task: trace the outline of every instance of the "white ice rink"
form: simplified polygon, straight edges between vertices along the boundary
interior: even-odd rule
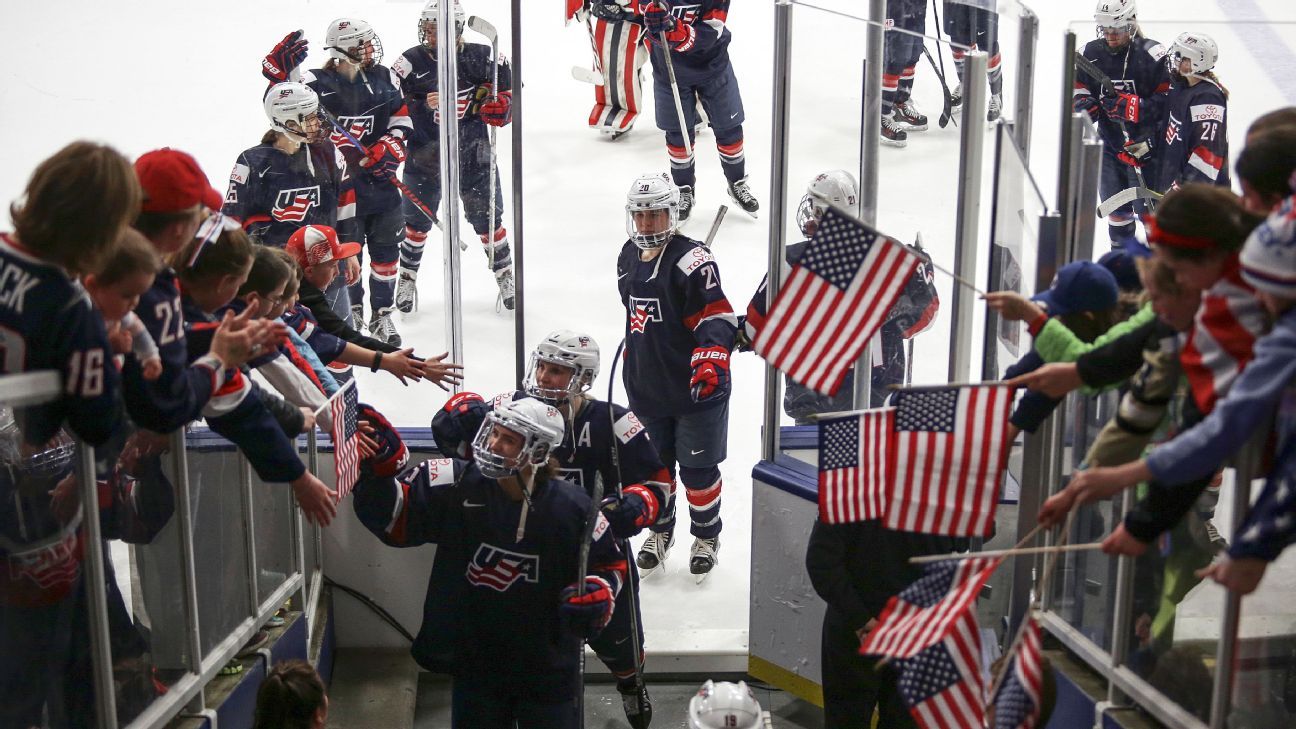
[[[194,153],[219,190],[238,152],[257,143],[267,125],[261,109],[260,59],[286,32],[302,27],[313,45],[306,68],[322,65],[322,31],[332,17],[355,16],[372,22],[384,42],[387,64],[414,43],[420,1],[225,2],[212,4],[143,0],[121,3],[54,0],[16,4],[7,12],[15,26],[0,92],[0,127],[8,131],[0,168],[0,200],[15,200],[36,163],[77,137],[108,141],[132,158],[154,147],[171,146]],[[593,88],[570,79],[572,65],[589,66],[591,53],[584,26],[564,27],[559,0],[526,0],[524,15],[526,332],[528,346],[552,328],[576,328],[593,334],[606,355],[596,394],[606,395],[608,359],[623,334],[623,315],[614,284],[614,260],[624,239],[624,192],[637,173],[668,169],[664,145],[648,107],[632,135],[610,144],[586,127]],[[723,534],[719,565],[712,579],[698,587],[686,570],[689,539],[682,523],[668,573],[648,580],[643,592],[650,651],[688,645],[746,652],[751,468],[759,456],[763,368],[753,355],[734,359],[728,459],[724,465]],[[840,167],[857,171],[864,24],[807,8],[796,8],[789,218],[805,183],[818,171]],[[1218,73],[1231,92],[1229,134],[1236,155],[1246,126],[1258,114],[1296,101],[1296,26],[1252,23],[1228,29],[1219,20],[1293,21],[1296,8],[1287,0],[1142,0],[1140,16],[1150,35],[1168,43],[1178,31],[1194,27],[1214,35],[1222,50]],[[958,127],[936,128],[941,88],[925,62],[919,70],[914,97],[932,119],[931,131],[911,134],[907,149],[882,148],[879,228],[908,241],[919,231],[937,262],[952,268]],[[734,0],[729,15],[733,59],[746,107],[745,148],[753,190],[768,205],[774,2],[770,0]],[[466,388],[488,395],[513,387],[513,318],[495,311],[496,288],[480,253],[470,249],[463,258]],[[1070,22],[1083,42],[1093,37],[1090,1],[1030,3],[1042,19],[1035,82],[1033,169],[1050,204],[1054,196],[1062,32]],[[765,270],[768,225],[732,207],[714,245],[726,292],[737,311],[744,308]],[[362,398],[386,412],[397,425],[426,426],[445,395],[429,383],[403,387],[389,376],[361,373]],[[441,265],[431,244],[420,276],[421,310],[397,322],[404,341],[425,354],[444,350]],[[706,133],[697,140],[698,204],[684,232],[701,239],[720,204],[728,202],[712,134]],[[944,381],[949,349],[948,306],[933,329],[917,339],[915,381]],[[1013,110],[1017,35],[1014,5],[1004,4],[1002,30],[1007,114]],[[464,0],[465,9],[495,23],[508,49],[510,4],[505,0]],[[506,223],[511,224],[509,133],[500,133]],[[862,13],[868,3],[821,0],[820,5]],[[988,203],[981,213],[982,269],[989,235]],[[987,136],[985,190],[988,202],[994,136]],[[399,577],[420,594],[425,572]],[[949,300],[950,280],[937,278],[943,302]],[[645,68],[645,96],[651,108],[651,71]],[[373,539],[349,543],[380,550]],[[945,64],[953,84],[953,66],[946,51]]]

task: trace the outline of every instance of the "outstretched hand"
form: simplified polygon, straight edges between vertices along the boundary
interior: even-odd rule
[[[1023,387],[1040,392],[1053,399],[1059,399],[1083,385],[1078,373],[1075,363],[1049,363],[1031,372],[1020,376],[1008,381],[1009,385],[1016,387]]]
[[[984,299],[988,307],[997,312],[1006,320],[1030,322],[1045,314],[1044,309],[1020,293],[1009,291],[997,291],[985,294]]]
[[[446,392],[450,391],[446,384],[453,385],[463,383],[462,365],[451,362],[444,362],[449,352],[444,352],[440,355],[421,360],[413,359],[419,364],[421,376],[431,381]]]

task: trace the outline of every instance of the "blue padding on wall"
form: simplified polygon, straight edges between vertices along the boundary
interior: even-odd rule
[[[818,450],[818,425],[808,425],[806,426],[780,426],[780,440],[779,445],[782,450]]]
[[[815,467],[792,457],[780,454],[772,462],[764,460],[758,462],[754,467],[752,473],[753,478],[786,492],[817,503],[818,499],[818,475]]]
[[[1070,678],[1060,671],[1053,669],[1057,688],[1055,709],[1045,729],[1092,729],[1094,721],[1095,701],[1081,690]],[[1105,717],[1104,725],[1119,728],[1109,717]]]

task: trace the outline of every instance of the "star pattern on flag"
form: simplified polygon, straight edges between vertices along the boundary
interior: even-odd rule
[[[954,432],[957,415],[959,398],[959,387],[929,391],[897,392],[896,429],[900,431]]]
[[[815,236],[816,245],[809,246],[800,264],[838,289],[848,288],[878,237],[878,233],[872,232],[865,238],[861,239],[859,226],[830,209],[823,217]]]
[[[958,567],[957,561],[951,560],[936,563],[928,567],[926,572],[922,577],[900,593],[900,598],[919,607],[925,608],[930,607],[947,595],[951,589],[954,577]]]
[[[942,641],[928,648],[910,659],[906,659],[906,670],[902,672],[897,682],[899,690],[909,706],[914,706],[936,695],[960,682],[962,678],[949,651]]]
[[[859,418],[851,417],[822,424],[825,447],[821,454],[821,468],[825,470],[855,467],[859,465],[858,460]]]
[[[1030,698],[1016,672],[1012,670],[1004,680],[995,703],[996,715],[996,729],[1004,728],[1013,729],[1021,723],[1017,718],[1026,716],[1034,711],[1034,703]]]

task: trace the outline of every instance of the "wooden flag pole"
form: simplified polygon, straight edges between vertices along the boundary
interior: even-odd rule
[[[941,272],[949,276],[957,283],[969,289],[983,298],[986,296],[986,293],[975,285],[953,272],[934,262],[934,260],[929,260],[930,265],[936,270]]]

